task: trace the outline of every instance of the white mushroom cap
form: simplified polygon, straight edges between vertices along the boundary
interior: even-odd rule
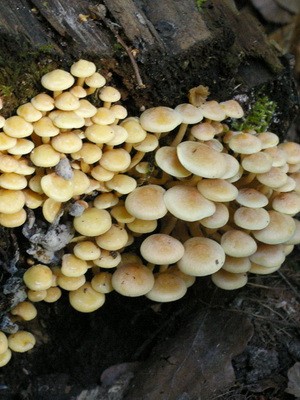
[[[60,69],[56,69],[46,74],[42,77],[41,82],[42,86],[51,91],[61,91],[65,90],[69,88],[74,84],[75,80],[73,76],[70,73]]]
[[[155,133],[168,132],[172,130],[182,123],[183,118],[182,118],[181,114],[174,110],[168,107],[159,106],[159,107],[150,108],[143,112],[140,117],[140,123],[145,130],[151,132]]]
[[[288,192],[286,193],[280,193],[273,198],[272,205],[273,209],[279,212],[290,215],[294,215],[298,213],[300,210],[300,197],[299,193],[295,192]]]
[[[183,103],[175,107],[175,111],[179,112],[183,118],[182,122],[186,124],[194,124],[198,123],[203,119],[203,115],[201,111],[198,107],[196,107],[191,104],[187,103]]]
[[[149,299],[153,301],[162,302],[168,302],[175,301],[181,298],[186,294],[187,288],[186,284],[180,277],[175,274],[171,273],[167,271],[168,272],[159,273],[155,275],[155,282],[153,287],[145,296]]]
[[[268,199],[264,194],[257,190],[253,188],[241,188],[243,189],[239,189],[238,196],[237,195],[236,201],[243,206],[254,208],[258,208],[265,207],[268,203]]]
[[[184,254],[184,248],[181,242],[169,235],[158,233],[149,236],[143,241],[140,247],[140,251],[143,258],[149,262],[158,265],[167,265],[176,263]]]
[[[224,109],[217,101],[213,100],[209,101],[207,101],[199,107],[202,112],[204,117],[211,120],[216,121],[221,121],[225,119],[226,119],[226,114]]]
[[[227,117],[234,118],[241,118],[244,116],[244,112],[242,108],[239,103],[235,100],[229,100],[225,101],[220,103],[220,104],[222,108],[223,108],[225,112]]]
[[[227,223],[229,219],[229,211],[226,205],[222,203],[216,203],[215,205],[216,209],[214,213],[210,216],[202,219],[200,220],[200,224],[207,228],[213,229],[217,229],[222,227],[227,224]]]
[[[83,284],[79,289],[69,292],[69,300],[72,307],[78,311],[86,313],[92,312],[100,308],[104,304],[105,300],[105,295],[96,291],[92,288],[91,284],[87,282]]]
[[[260,183],[273,189],[279,188],[279,187],[284,185],[287,181],[288,177],[286,173],[280,170],[280,168],[276,167],[272,167],[269,171],[265,173],[261,173],[257,174],[256,178]]]
[[[249,271],[251,267],[251,263],[249,258],[247,257],[233,257],[226,255],[225,263],[223,265],[222,269],[229,272],[234,273],[244,273]]]
[[[264,152],[258,152],[253,154],[247,155],[243,158],[241,164],[244,169],[245,170],[254,173],[264,173],[269,172],[272,166],[272,157],[268,154]]]
[[[81,59],[73,64],[72,65],[70,71],[73,76],[82,78],[84,77],[88,77],[92,75],[96,72],[96,65],[92,62],[85,60]]]
[[[247,230],[258,230],[263,229],[269,225],[270,221],[270,217],[268,211],[263,208],[258,208],[240,207],[235,211],[233,216],[234,222],[237,226]]]
[[[203,218],[213,215],[216,209],[215,204],[201,195],[197,188],[191,186],[183,185],[176,185],[166,191],[164,195],[164,201],[167,208],[170,213],[175,216],[185,221],[197,221]]]
[[[242,132],[235,135],[230,139],[228,145],[231,150],[237,153],[244,154],[251,154],[259,152],[262,148],[261,141],[254,135],[250,133],[246,133]]]
[[[249,271],[251,273],[253,273],[257,275],[266,275],[271,274],[276,271],[281,267],[281,264],[277,266],[273,267],[265,267],[255,263],[251,263],[251,267]]]
[[[185,253],[181,259],[177,263],[179,269],[186,274],[194,276],[204,276],[209,275],[219,270],[223,265],[225,261],[225,255],[224,251],[220,245],[214,240],[202,237],[195,237],[187,240],[184,244]]]
[[[205,141],[213,139],[217,132],[216,131],[216,130],[211,123],[207,122],[203,122],[192,126],[190,131],[191,133],[196,139]]]
[[[270,148],[276,146],[279,142],[279,136],[271,132],[261,132],[263,133],[259,133],[257,136],[260,140],[262,144],[262,149]]]

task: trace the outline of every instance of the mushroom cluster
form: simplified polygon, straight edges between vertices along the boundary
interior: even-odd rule
[[[27,299],[11,309],[11,319],[25,321],[33,319],[37,313],[34,303],[45,301],[51,303],[59,299],[63,290],[68,291],[70,304],[79,312],[93,312],[104,304],[106,294],[114,290],[122,295],[131,297],[144,296],[154,301],[169,302],[183,297],[196,278],[209,275],[216,286],[226,290],[238,289],[246,284],[248,273],[269,274],[279,269],[286,257],[300,241],[300,225],[295,216],[300,210],[300,145],[292,142],[279,143],[278,135],[270,132],[230,131],[230,121],[244,116],[242,108],[236,100],[219,102],[197,95],[197,88],[192,90],[188,103],[178,105],[175,109],[162,106],[147,109],[138,117],[128,117],[126,108],[120,104],[121,92],[106,83],[106,79],[97,71],[94,63],[80,59],[71,66],[70,72],[58,69],[43,75],[41,82],[45,90],[17,109],[16,115],[0,119],[0,225],[10,228],[20,227],[26,222],[29,209],[40,209],[46,224],[58,224],[62,217],[72,221],[74,232],[58,264],[52,260],[47,263],[31,259],[23,278],[27,289]],[[31,349],[35,343],[33,334],[20,330],[7,336],[0,331],[0,366],[7,365],[12,351],[21,352]],[[90,102],[87,98],[91,94],[96,100]]]

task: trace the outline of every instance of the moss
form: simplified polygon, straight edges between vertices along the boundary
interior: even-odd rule
[[[231,128],[238,131],[242,131],[253,130],[257,132],[261,132],[266,131],[270,124],[274,115],[276,108],[276,103],[270,100],[268,96],[264,95],[264,96],[258,98],[251,107],[247,115],[241,120],[236,120],[231,123]]]
[[[53,49],[52,45],[47,44],[35,49],[26,49],[14,54],[10,58],[7,54],[5,58],[0,55],[0,94],[2,98],[4,107],[2,111],[3,115],[7,117],[12,114],[19,105],[25,103],[39,92],[40,88],[40,80],[43,75],[57,67],[57,64],[52,55]]]
[[[195,4],[198,11],[201,12],[202,10],[202,8],[204,4],[206,1],[207,0],[195,0]]]

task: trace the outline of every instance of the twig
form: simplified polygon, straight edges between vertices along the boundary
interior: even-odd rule
[[[277,271],[277,273],[291,289],[294,293],[296,297],[297,297],[299,301],[300,299],[300,295],[298,291],[294,286],[285,276],[281,271]]]

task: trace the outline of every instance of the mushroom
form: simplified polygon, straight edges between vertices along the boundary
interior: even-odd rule
[[[246,273],[233,273],[226,271],[222,269],[213,274],[212,274],[211,278],[213,283],[218,287],[225,290],[233,290],[238,289],[246,285],[248,280],[247,275]]]
[[[8,336],[8,345],[9,347],[12,351],[21,353],[26,352],[30,350],[35,346],[36,341],[35,337],[29,332],[20,330],[19,331]]]
[[[155,281],[152,289],[144,296],[153,301],[160,302],[168,302],[175,301],[181,298],[186,294],[187,288],[186,283],[177,275],[173,273],[168,272],[164,272],[155,274]]]
[[[27,287],[32,290],[38,291],[39,290],[46,290],[51,287],[52,283],[52,273],[51,269],[47,266],[42,264],[36,264],[27,269],[24,274],[23,277],[24,282]]]
[[[98,309],[104,304],[105,300],[105,294],[95,291],[90,283],[86,282],[79,288],[73,291],[69,292],[69,301],[72,307],[76,310],[80,312],[87,313],[93,312]]]

